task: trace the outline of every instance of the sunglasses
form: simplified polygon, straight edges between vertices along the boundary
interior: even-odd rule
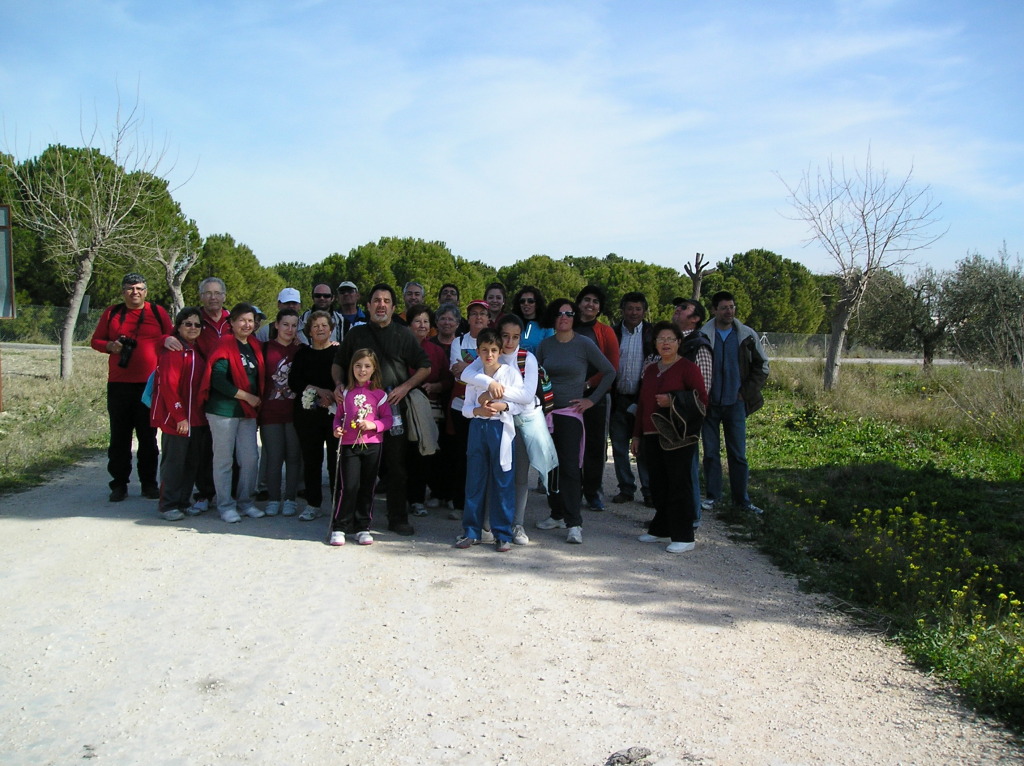
[[[201,328],[203,324],[196,322],[189,322],[185,321],[187,322],[182,322],[182,327],[195,328]]]
[[[536,299],[531,297],[524,297],[519,300],[519,304],[536,304]]]
[[[575,318],[575,312],[570,310],[565,311],[561,311],[557,312],[557,316],[562,317]]]
[[[313,296],[315,298],[324,299],[328,299],[333,298],[333,295],[329,293],[328,294],[324,294],[314,293]]]

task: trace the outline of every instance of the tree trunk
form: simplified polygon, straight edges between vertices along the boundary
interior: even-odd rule
[[[831,391],[838,383],[843,348],[848,329],[849,322],[852,314],[853,303],[847,299],[841,299],[836,306],[836,312],[831,323],[831,333],[828,341],[824,371],[823,384],[826,391]]]
[[[79,313],[82,305],[87,287],[90,281],[96,256],[94,250],[82,258],[69,302],[68,312],[61,330],[60,339],[60,377],[64,380],[70,380],[73,374],[73,341]]]

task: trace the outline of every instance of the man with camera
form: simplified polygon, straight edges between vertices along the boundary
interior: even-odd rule
[[[138,442],[137,470],[144,498],[159,499],[159,487],[157,479],[158,457],[156,430],[150,426],[150,411],[141,398],[150,374],[154,371],[163,338],[173,332],[173,325],[165,309],[147,300],[146,278],[136,273],[129,273],[122,280],[123,302],[109,307],[103,313],[91,339],[91,348],[109,355],[107,406],[110,425],[110,443],[108,449],[108,471],[111,475],[109,500],[116,503],[125,499],[132,468],[132,443],[133,431]]]

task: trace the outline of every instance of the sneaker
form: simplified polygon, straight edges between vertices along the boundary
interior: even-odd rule
[[[765,510],[751,503],[745,506],[744,506],[743,510],[759,515],[763,514]]]
[[[491,530],[485,529],[481,531],[481,536],[480,540],[484,543],[492,543],[496,540]]]
[[[226,523],[237,523],[241,521],[241,517],[236,510],[232,509],[221,513],[220,514],[221,519]]]
[[[667,546],[665,550],[670,553],[682,553],[691,551],[695,549],[695,542],[672,542]]]
[[[410,511],[413,516],[422,517],[428,515],[428,511],[423,503],[412,503],[410,507]]]
[[[438,499],[433,497],[426,501],[425,506],[428,509],[435,509],[441,507],[441,501]]]
[[[495,550],[498,552],[507,552],[511,550],[511,542],[506,540],[496,540],[495,543]]]
[[[109,502],[122,502],[127,496],[127,487],[123,486],[119,486],[112,488],[109,497]]]
[[[462,509],[455,508],[452,501],[448,501],[447,504],[449,511],[447,518],[450,520],[461,520],[463,515]]]
[[[261,518],[266,515],[264,511],[260,509],[255,506],[251,506],[243,510],[245,514],[251,518]]]
[[[170,510],[164,511],[160,514],[163,519],[170,522],[181,520],[185,515],[180,509],[171,509]]]
[[[296,501],[292,500],[284,500],[281,507],[281,515],[290,517],[296,515],[297,511]]]
[[[307,505],[303,512],[298,517],[300,521],[312,521],[318,518],[322,515],[320,508],[311,505]]]
[[[513,528],[513,532],[512,543],[516,545],[525,545],[529,544],[529,539],[522,525],[515,525]]]
[[[564,519],[554,519],[553,517],[549,517],[535,524],[536,527],[543,530],[560,529],[566,529],[566,524]]]
[[[366,531],[360,531],[356,536],[356,540],[357,544],[362,545],[371,545],[373,542],[373,538],[370,532]]]
[[[587,499],[588,508],[592,511],[601,512],[605,510],[605,505],[603,499],[600,494],[599,494]]]
[[[582,527],[578,526],[569,527],[566,541],[567,543],[576,544],[582,544],[583,540],[582,535]]]
[[[159,486],[156,484],[144,484],[141,492],[142,496],[148,499],[154,499],[158,500],[161,496]]]
[[[403,536],[411,536],[415,534],[413,526],[407,523],[398,523],[389,525],[388,529],[397,534]]]
[[[633,493],[628,493],[620,492],[613,497],[612,500],[613,503],[619,503],[632,502],[634,498]]]
[[[701,507],[702,511],[709,511],[713,510],[715,504],[715,500],[711,498],[705,498],[701,503]]]
[[[264,512],[266,516],[274,516],[278,515],[280,511],[281,505],[280,501],[269,501],[265,507]]]
[[[209,510],[209,501],[206,499],[197,499],[190,508],[186,509],[186,513],[191,516],[199,515]]]
[[[668,537],[661,537],[652,535],[647,533],[638,536],[637,540],[642,543],[669,542],[672,540]]]
[[[465,536],[461,536],[455,541],[454,547],[461,549],[466,549],[478,544],[480,541],[476,539]]]
[[[346,542],[346,537],[344,532],[339,530],[335,530],[330,533],[329,545],[334,546],[344,546]]]

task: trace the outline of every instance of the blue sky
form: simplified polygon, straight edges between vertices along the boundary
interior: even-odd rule
[[[455,254],[501,266],[540,252],[551,256],[615,254],[679,268],[699,250],[714,260],[760,246],[827,273],[835,266],[791,216],[780,175],[790,182],[830,157],[862,163],[869,147],[876,165],[931,186],[948,234],[917,261],[946,269],[970,250],[994,257],[1005,239],[1012,255],[1024,250],[1024,55],[1024,2],[869,1],[745,3],[690,1],[408,2],[133,2],[0,0],[4,39],[0,53],[0,147],[24,160],[54,142],[82,145],[81,125],[109,134],[118,101],[129,106],[138,94],[152,141],[165,145],[175,197],[205,235],[226,232],[252,248],[263,263],[314,261],[387,235],[445,241]]]

